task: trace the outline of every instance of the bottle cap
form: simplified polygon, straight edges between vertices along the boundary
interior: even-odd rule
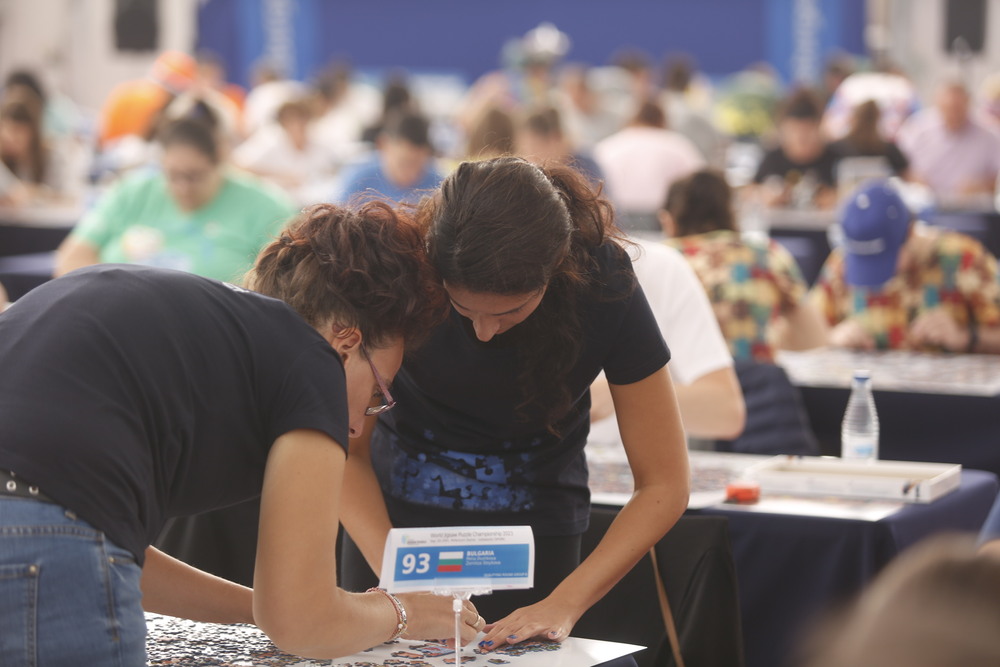
[[[868,380],[871,378],[871,374],[870,370],[864,369],[856,369],[853,374],[853,378],[856,380]]]

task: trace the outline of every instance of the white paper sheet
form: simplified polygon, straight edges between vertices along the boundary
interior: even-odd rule
[[[633,653],[645,647],[635,645],[571,637],[559,644],[545,641],[527,641],[490,652],[481,652],[472,648],[478,644],[478,639],[462,650],[462,663],[475,666],[486,665],[509,665],[513,667],[589,667]],[[332,661],[330,667],[371,667],[383,665],[397,667],[442,667],[454,665],[454,654],[452,649],[436,644],[408,641],[400,641],[382,645],[361,653]]]

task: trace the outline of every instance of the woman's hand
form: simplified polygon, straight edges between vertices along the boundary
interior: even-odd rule
[[[857,320],[852,318],[843,321],[834,327],[830,333],[830,344],[835,347],[870,351],[875,349],[875,339]]]
[[[561,642],[568,637],[579,616],[569,612],[565,605],[552,600],[551,596],[532,605],[518,609],[499,621],[486,626],[486,635],[478,646],[491,651],[505,644],[514,644],[535,637],[557,642]]]
[[[402,637],[407,639],[426,640],[434,638],[438,639],[449,638],[454,641],[454,621],[453,598],[426,593],[397,594],[397,596],[407,613],[407,630]],[[461,616],[460,632],[463,646],[473,640],[486,624],[471,601],[464,601]]]
[[[943,307],[939,307],[921,314],[911,324],[908,331],[908,341],[914,348],[927,347],[938,347],[953,352],[964,352],[968,349],[970,341],[969,329],[958,324]]]

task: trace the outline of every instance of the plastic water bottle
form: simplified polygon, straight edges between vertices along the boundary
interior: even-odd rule
[[[870,372],[866,370],[856,370],[853,376],[851,392],[842,424],[841,439],[842,448],[841,455],[843,459],[863,459],[874,460],[878,458],[879,438],[879,423],[872,391]]]

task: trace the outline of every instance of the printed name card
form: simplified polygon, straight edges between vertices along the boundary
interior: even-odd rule
[[[380,586],[392,593],[426,591],[444,593],[468,592],[478,594],[488,593],[494,590],[531,588],[533,584],[534,564],[534,540],[530,526],[397,528],[389,532],[384,553]]]

